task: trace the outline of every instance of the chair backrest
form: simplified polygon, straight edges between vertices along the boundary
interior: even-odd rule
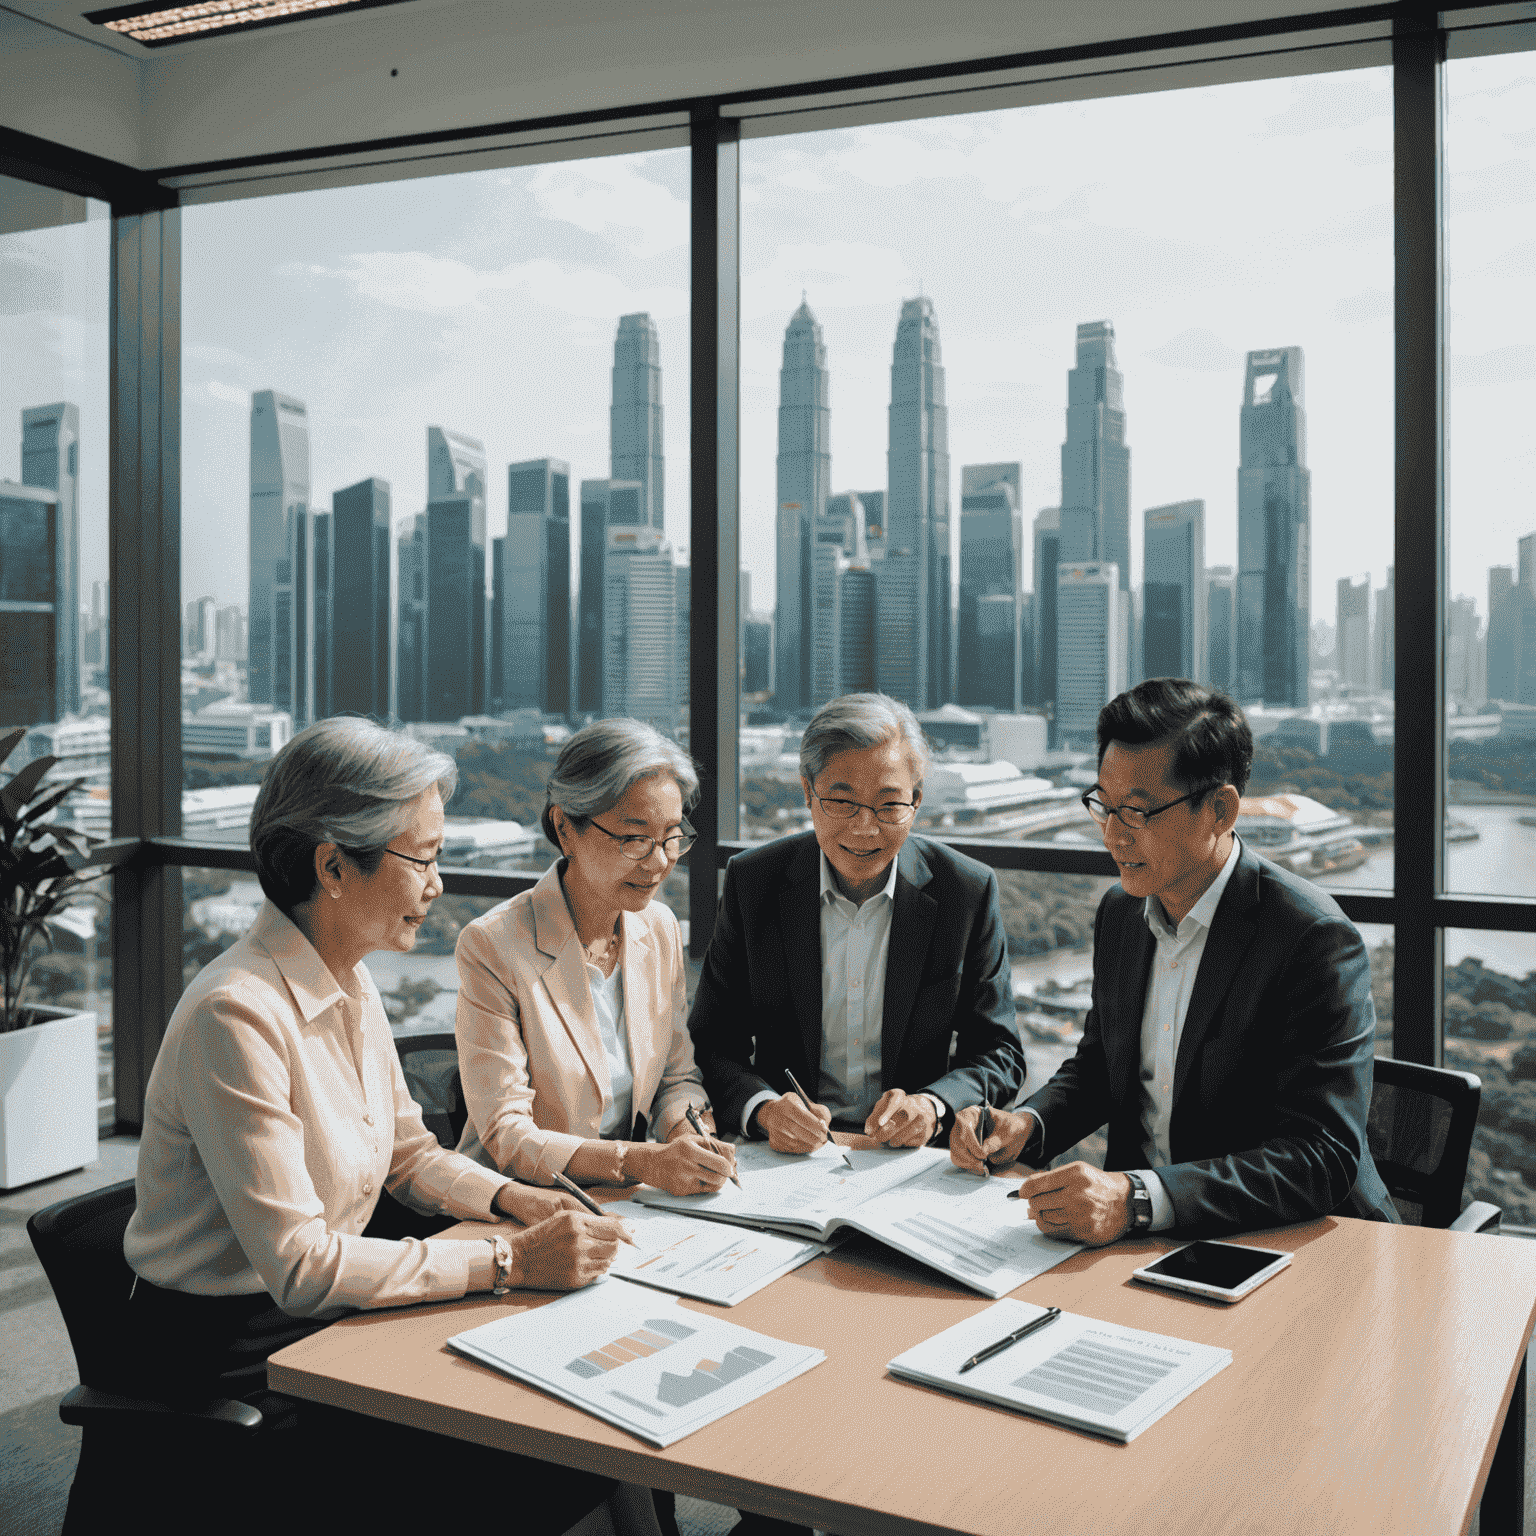
[[[1438,1228],[1449,1227],[1461,1210],[1462,1191],[1481,1095],[1481,1080],[1474,1074],[1379,1057],[1374,1064],[1374,1086],[1368,1124],[1369,1147],[1377,1167],[1404,1222]]]
[[[135,1277],[123,1254],[123,1236],[136,1204],[135,1182],[131,1179],[57,1203],[31,1216],[26,1229],[60,1306],[76,1358],[81,1384],[104,1390],[121,1390],[132,1373],[124,1358],[124,1342],[128,1336],[128,1294]]]
[[[407,1085],[413,1098],[422,1109],[424,1121],[442,1145],[450,1149],[456,1148],[467,1120],[458,1063],[457,1043],[454,1034],[444,1032],[396,1037],[396,1046]]]

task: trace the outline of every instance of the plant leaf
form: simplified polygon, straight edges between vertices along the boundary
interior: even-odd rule
[[[17,727],[0,737],[0,765],[4,762],[14,748],[23,738],[27,731],[28,727]]]
[[[20,812],[28,803],[37,785],[58,760],[54,757],[46,755],[32,761],[19,771],[0,791],[0,809],[9,820],[18,819]]]

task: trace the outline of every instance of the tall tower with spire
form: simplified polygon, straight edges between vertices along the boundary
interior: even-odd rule
[[[1062,481],[1061,560],[1113,562],[1118,567],[1120,591],[1129,590],[1130,560],[1130,451],[1125,439],[1123,377],[1116,365],[1113,325],[1108,320],[1078,325],[1076,332],[1076,365],[1068,374],[1067,435],[1061,451]]]
[[[621,316],[615,343],[610,422],[611,480],[637,482],[641,487],[641,523],[657,530],[664,529],[664,455],[659,338],[655,324],[647,312]]]
[[[915,602],[909,611],[896,611],[882,598],[879,624],[883,687],[916,709],[937,707],[954,697],[953,597],[947,408],[939,331],[932,300],[922,295],[903,304],[894,345],[889,414],[888,486],[885,529],[888,552],[908,551]],[[904,666],[894,670],[890,657],[908,657]],[[904,626],[911,636],[896,632]]]
[[[803,296],[785,331],[781,371],[777,458],[775,704],[781,711],[808,708],[812,701],[811,672],[817,622],[812,571],[814,539],[826,512],[831,470],[829,380],[822,329]]]

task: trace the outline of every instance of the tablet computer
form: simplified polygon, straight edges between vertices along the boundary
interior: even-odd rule
[[[1175,1250],[1133,1272],[1133,1278],[1151,1284],[1184,1291],[1225,1303],[1240,1300],[1292,1262],[1291,1253],[1216,1241],[1197,1241]]]

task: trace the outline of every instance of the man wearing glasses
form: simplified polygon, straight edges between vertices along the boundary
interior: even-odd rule
[[[892,1146],[920,1146],[938,1138],[966,1105],[1011,1105],[1024,1080],[996,877],[988,868],[909,831],[921,797],[927,751],[918,722],[906,706],[881,694],[852,694],[829,702],[802,735],[799,766],[813,829],[733,857],[690,1019],[696,1056],[721,1127],[765,1139],[777,1150],[804,1154],[825,1143],[828,1127],[865,1133]]]
[[[1043,1232],[1096,1245],[1143,1230],[1209,1235],[1306,1220],[1333,1212],[1390,1221],[1398,1219],[1366,1145],[1375,1027],[1368,958],[1359,935],[1330,896],[1246,849],[1234,830],[1253,755],[1252,733],[1236,703],[1194,682],[1152,679],[1109,702],[1098,715],[1098,781],[1083,799],[1120,871],[1120,886],[1104,895],[1095,923],[1093,1003],[1077,1053],[1015,1113],[997,1114],[992,1135],[978,1146],[975,1111],[960,1116],[950,1143],[953,1162],[976,1171],[1021,1159],[1038,1166],[1108,1124],[1107,1172],[1080,1161],[1027,1176],[1021,1188]]]

